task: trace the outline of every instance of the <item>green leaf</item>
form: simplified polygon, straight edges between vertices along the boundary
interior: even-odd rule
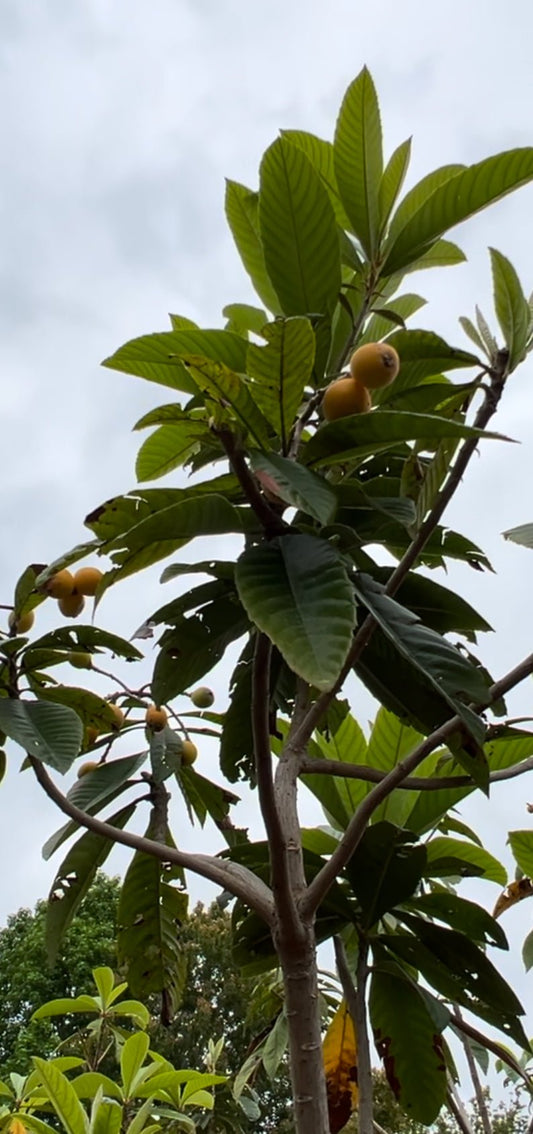
[[[513,370],[525,358],[530,318],[530,311],[528,302],[523,292],[517,273],[510,261],[495,249],[491,247],[490,252],[493,281],[495,309],[505,343],[509,351],[509,371]]]
[[[106,1011],[114,999],[113,992],[115,988],[115,980],[113,970],[108,966],[100,966],[92,970],[93,978],[101,1000],[103,1010]],[[118,991],[124,991],[127,986],[124,982],[118,986]]]
[[[228,418],[237,422],[253,439],[255,443],[261,447],[267,447],[269,433],[267,423],[241,376],[221,363],[193,354],[183,357],[184,363],[205,403],[208,410],[212,410],[215,403],[217,417]]]
[[[0,699],[0,730],[31,755],[62,773],[66,772],[80,751],[83,735],[83,728],[81,720],[73,710],[64,706],[38,701],[27,701],[6,699]]]
[[[381,821],[367,829],[346,868],[346,872],[363,912],[363,928],[368,930],[388,911],[411,896],[417,888],[423,873],[426,860],[426,846],[414,846],[416,839],[411,832],[403,831],[389,822]]]
[[[479,947],[464,934],[402,913],[402,920],[412,929],[413,934],[390,935],[380,938],[383,944],[407,963],[419,969],[424,978],[447,999],[455,1001],[502,1030],[522,1045],[524,1040],[524,1031],[518,1016],[525,1014],[522,1006],[513,991]]]
[[[302,452],[302,459],[305,464],[319,467],[326,464],[339,463],[349,460],[361,460],[366,456],[392,447],[403,441],[431,442],[448,438],[486,438],[503,440],[501,436],[461,424],[447,418],[426,414],[403,413],[396,410],[381,410],[364,414],[356,414],[323,425],[305,446]]]
[[[253,642],[248,639],[230,679],[230,702],[224,716],[219,758],[221,771],[225,778],[234,783],[243,778],[253,782],[255,773],[254,764],[254,745],[251,715],[252,673]]]
[[[457,757],[478,785],[486,790],[488,786],[489,767],[479,745],[478,733],[482,733],[482,724],[464,704],[463,697],[476,702],[484,702],[488,693],[488,683],[479,668],[472,665],[451,643],[424,625],[404,607],[383,593],[383,589],[368,576],[358,575],[354,583],[357,596],[362,600],[376,619],[384,632],[405,659],[419,671],[424,681],[429,683],[438,695],[448,701],[451,711],[450,715],[459,714],[469,733],[475,732],[476,747],[458,749]]]
[[[380,305],[379,309],[374,308],[373,313],[365,328],[364,332],[357,340],[359,346],[369,342],[377,342],[390,334],[391,328],[391,322],[403,327],[405,320],[426,304],[426,300],[416,294],[407,293],[401,296],[397,296],[388,304]]]
[[[119,928],[117,945],[119,961],[132,996],[144,999],[152,993],[163,994],[171,1016],[179,1004],[184,983],[186,962],[178,930],[187,913],[187,896],[168,883],[163,865],[151,856],[137,851],[127,870],[119,900],[118,921]],[[148,838],[157,837],[151,823],[146,833]]]
[[[448,164],[432,171],[426,175],[409,190],[400,203],[392,219],[388,235],[387,245],[400,235],[435,191],[452,178],[463,172],[466,167],[460,164]]]
[[[181,421],[171,424],[164,424],[146,439],[138,453],[135,468],[137,479],[141,481],[153,480],[165,475],[174,469],[182,466],[197,447],[201,440],[211,438],[207,422],[200,420],[196,421],[189,415]]]
[[[475,326],[469,318],[462,316],[458,318],[460,324],[465,333],[482,353],[486,353],[486,348],[484,343]]]
[[[304,152],[280,137],[267,150],[261,165],[259,218],[266,266],[285,315],[302,315],[322,317],[321,323],[317,325],[316,371],[317,381],[321,380],[329,348],[329,325],[341,285],[340,250],[334,211],[327,191]]]
[[[286,452],[289,439],[296,415],[302,401],[305,387],[311,379],[315,353],[315,337],[309,320],[300,316],[269,323],[261,332],[268,343],[264,346],[250,343],[247,356],[247,372],[251,380],[251,391],[255,401],[282,441],[283,452]]]
[[[508,530],[502,533],[504,539],[509,540],[518,544],[529,548],[533,548],[533,523],[527,523]]]
[[[113,841],[88,830],[70,850],[58,870],[51,888],[47,905],[45,938],[49,965],[54,963],[63,936],[70,925],[97,872],[113,848]],[[117,829],[123,829],[135,811],[136,805],[132,803],[106,820]]]
[[[356,235],[359,239],[369,259],[373,259],[377,251],[380,226],[380,188],[382,180],[383,166],[381,123],[377,96],[370,73],[365,67],[348,88],[343,100],[336,125],[334,144],[335,170],[341,198]]]
[[[287,1019],[284,1012],[280,1012],[266,1040],[262,1053],[262,1060],[264,1068],[269,1079],[273,1081],[275,1078],[284,1055],[287,1048],[288,1040],[288,1026]]]
[[[189,808],[195,813],[202,827],[208,814],[222,830],[225,820],[229,812],[230,806],[239,802],[238,796],[201,775],[193,767],[182,767],[179,772],[179,784]]]
[[[99,1006],[94,996],[81,995],[80,996],[71,998],[60,998],[52,1000],[40,1006],[32,1015],[32,1020],[38,1020],[58,1015],[99,1013]]]
[[[191,329],[147,335],[130,341],[103,362],[104,366],[141,377],[191,395],[196,394],[196,386],[182,361],[184,355],[200,355],[240,372],[244,371],[247,343],[239,335],[223,330],[197,330]]]
[[[375,718],[368,744],[367,761],[368,765],[387,773],[393,769],[422,739],[421,734],[385,708],[381,706]],[[400,790],[391,793],[375,811],[373,817],[374,824],[381,820],[386,820],[403,828],[407,816],[412,809],[412,795]]]
[[[230,503],[222,496],[214,494],[185,500],[157,511],[132,527],[124,534],[111,541],[109,547],[116,550],[126,548],[129,554],[157,542],[175,545],[176,541],[182,545],[199,536],[210,536],[232,532],[243,533],[243,512]]]
[[[353,595],[342,560],[328,543],[311,536],[290,534],[246,550],[237,561],[236,578],[237,591],[249,617],[276,645],[292,670],[321,690],[332,688],[350,649],[355,618]]]
[[[142,1031],[128,1037],[121,1050],[120,1057],[123,1090],[126,1098],[132,1095],[135,1091],[137,1075],[145,1060],[150,1044],[150,1037]]]
[[[446,180],[430,194],[409,217],[403,216],[397,220],[401,205],[393,221],[385,250],[384,274],[390,274],[416,259],[438,238],[455,225],[533,179],[533,148],[524,147],[495,155],[462,170]]]
[[[330,523],[337,507],[337,498],[335,492],[325,479],[299,464],[273,452],[266,454],[253,452],[250,459],[252,468],[261,484],[281,498],[285,503],[297,508],[316,519],[322,525]]]
[[[223,656],[229,644],[242,636],[249,629],[249,623],[236,596],[226,595],[221,599],[207,605],[197,614],[176,620],[173,629],[165,632],[160,641],[160,651],[155,665],[152,683],[152,695],[156,704],[164,704],[193,686],[206,675]]]
[[[91,625],[70,625],[52,631],[32,643],[32,649],[68,650],[74,652],[92,651],[98,649],[107,649],[113,654],[130,661],[142,659],[143,655],[132,643],[118,636]]]
[[[424,916],[446,922],[452,928],[461,932],[471,939],[483,945],[509,949],[507,938],[499,923],[480,906],[473,902],[468,901],[449,891],[420,894],[408,904]],[[401,911],[397,914],[401,918]]]
[[[442,239],[436,241],[421,257],[403,268],[400,274],[402,276],[420,270],[426,270],[437,267],[453,266],[465,262],[467,258],[463,251],[453,242]]]
[[[226,183],[226,195],[225,202],[226,216],[236,245],[245,268],[257,293],[267,308],[275,314],[281,313],[279,301],[268,274],[259,229],[259,194],[236,182],[229,180]]]
[[[469,639],[475,641],[476,632],[487,632],[492,630],[490,624],[468,603],[455,592],[432,580],[412,570],[408,575],[395,594],[396,601],[408,608],[428,626],[440,634],[453,632],[462,634]],[[392,568],[385,567],[372,569],[373,576],[381,585],[386,585],[392,573]]]
[[[313,773],[302,777],[302,781],[320,802],[329,821],[341,831],[345,830],[358,805],[370,789],[371,785],[355,779]],[[309,756],[337,760],[350,764],[356,763],[368,765],[367,742],[360,726],[349,712],[340,720],[333,719],[330,712],[326,721],[327,733],[321,732],[316,735],[316,742],[311,742],[309,748]]]
[[[227,318],[231,325],[228,329],[232,329],[240,333],[251,331],[257,335],[262,335],[264,326],[268,321],[267,313],[261,308],[242,303],[227,304],[223,309],[222,315]]]
[[[481,876],[504,887],[507,883],[507,874],[502,864],[484,848],[467,841],[439,836],[431,839],[427,844],[427,865],[425,873],[428,878],[455,876]]]
[[[132,781],[130,779],[146,760],[146,751],[142,753],[118,759],[114,759],[100,765],[89,775],[84,776],[77,780],[67,794],[68,800],[84,811],[93,814],[97,813],[106,803],[110,802],[130,786]],[[65,825],[52,835],[43,846],[43,857],[46,861],[64,841],[75,833],[79,825],[74,821],[68,821]]]
[[[40,1075],[54,1110],[57,1115],[67,1134],[88,1134],[89,1125],[87,1117],[76,1094],[72,1085],[63,1073],[58,1070],[53,1064],[37,1057],[33,1057],[33,1061]]]
[[[85,727],[92,725],[98,728],[99,732],[106,733],[111,732],[116,726],[116,718],[111,707],[110,703],[91,691],[80,687],[74,687],[63,685],[39,687],[39,700],[47,701],[66,706],[73,710],[81,720]]]
[[[522,958],[527,973],[533,966],[533,930],[529,932],[524,940],[522,948]]]
[[[442,1041],[420,990],[395,967],[392,972],[373,970],[369,1000],[369,1010],[377,1050],[383,1062],[388,1081],[403,1111],[416,1121],[428,1125],[435,1120],[445,1100],[447,1086],[446,1065]]]
[[[508,841],[515,859],[521,871],[528,877],[533,877],[533,831],[529,830],[518,830],[509,832],[508,837]],[[501,884],[506,884],[506,881]]]
[[[341,229],[346,229],[351,226],[341,201],[335,173],[334,154],[334,147],[331,143],[305,131],[293,130],[282,130],[281,135],[285,139],[302,150],[310,161],[328,191],[337,222]]]
[[[379,190],[379,208],[381,228],[381,234],[385,230],[392,210],[404,181],[410,161],[411,151],[411,137],[398,146],[391,156],[383,172]]]

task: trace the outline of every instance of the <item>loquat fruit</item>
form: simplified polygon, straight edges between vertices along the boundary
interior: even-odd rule
[[[80,594],[91,597],[95,595],[98,585],[104,574],[98,568],[92,567],[79,568],[74,577],[74,588]]]
[[[380,342],[365,344],[357,349],[352,355],[350,361],[350,375],[369,390],[384,388],[393,382],[399,373],[400,365],[400,359],[395,348],[386,343]]]
[[[69,655],[68,660],[74,668],[83,669],[88,669],[92,668],[92,657],[90,653],[84,652],[74,652]]]
[[[61,599],[70,596],[74,590],[74,577],[68,569],[63,569],[51,577],[45,585],[45,590],[50,597],[57,599]]]
[[[197,759],[198,751],[196,746],[192,741],[185,739],[182,743],[181,757],[182,765],[188,766],[194,763]]]
[[[192,691],[189,696],[194,706],[200,709],[207,709],[215,702],[214,694],[210,688],[201,686]]]
[[[58,600],[58,608],[65,617],[74,618],[78,616],[82,611],[85,605],[85,600],[82,594],[71,593]]]
[[[88,726],[86,730],[85,737],[85,747],[88,748],[92,747],[95,743],[99,735],[98,729],[94,726]]]
[[[367,389],[359,382],[348,376],[335,380],[327,388],[322,399],[322,410],[326,421],[333,421],[354,414],[366,413],[370,411],[372,404],[371,397]]]
[[[83,763],[79,768],[77,772],[77,778],[80,779],[86,775],[98,769],[100,765],[98,762],[89,760]]]
[[[35,619],[35,615],[33,610],[27,612],[17,617],[14,610],[10,612],[8,619],[9,630],[15,629],[17,634],[25,634],[30,630],[34,623]]]
[[[147,727],[155,731],[161,731],[165,728],[168,718],[165,710],[152,704],[147,710],[145,716],[145,720]]]

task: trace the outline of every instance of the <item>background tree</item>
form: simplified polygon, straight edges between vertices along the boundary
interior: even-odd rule
[[[446,236],[449,229],[533,178],[533,148],[516,149],[468,166],[446,166],[432,172],[398,201],[411,154],[408,140],[384,163],[378,100],[366,68],[346,91],[331,144],[301,131],[286,131],[268,149],[261,164],[258,192],[229,181],[226,205],[231,232],[263,306],[229,304],[224,329],[204,330],[174,314],[170,331],[137,339],[118,350],[105,364],[168,387],[180,398],[146,413],[137,428],[156,427],[141,447],[136,472],[146,482],[187,464],[193,476],[187,487],[141,488],[101,505],[85,519],[93,538],[46,568],[32,564],[16,585],[9,633],[1,643],[0,729],[24,748],[38,782],[69,820],[46,844],[49,854],[82,827],[55,876],[46,930],[50,955],[114,841],[135,850],[120,894],[118,951],[133,996],[161,993],[163,1018],[170,1019],[179,1001],[185,969],[175,929],[186,917],[183,871],[189,868],[234,895],[234,954],[248,975],[280,963],[285,1010],[271,1033],[277,1057],[288,1039],[296,1134],[321,1134],[339,1129],[357,1100],[360,1134],[373,1134],[369,1025],[397,1098],[408,1117],[430,1125],[448,1096],[449,1036],[470,1031],[456,1004],[526,1049],[522,1004],[487,956],[487,947],[506,948],[502,927],[481,908],[442,888],[441,879],[476,874],[506,883],[505,871],[449,813],[465,795],[530,769],[533,735],[506,714],[505,695],[533,672],[533,654],[494,680],[471,650],[489,623],[454,592],[418,571],[457,559],[483,571],[489,560],[468,536],[450,530],[443,518],[481,440],[484,444],[507,382],[533,344],[531,309],[510,261],[492,248],[491,265],[501,346],[482,316],[461,322],[476,351],[453,347],[432,331],[404,328],[424,300],[404,288],[405,276],[421,268],[458,264],[465,256]],[[141,625],[140,641],[163,626],[150,688],[117,678],[108,697],[56,681],[50,669],[61,662],[92,668],[104,651],[132,662],[141,655],[135,646],[94,626],[73,624],[28,642],[34,609],[50,595],[66,617],[78,618],[88,598],[199,538],[233,534],[245,545],[235,562],[216,558],[166,567],[164,582],[198,573],[206,580],[173,598]],[[357,1068],[352,1058],[334,1119],[322,1060],[316,942],[336,938],[339,975],[357,1034]],[[213,819],[227,845],[219,856],[183,852],[169,828],[169,783],[176,783],[190,816]],[[242,645],[224,715],[182,700],[238,640]],[[254,842],[231,821],[232,785],[242,776],[255,787],[267,840]],[[340,693],[354,674],[382,704],[368,742]],[[327,812],[328,830],[300,829],[297,782],[308,784]],[[202,733],[219,741],[222,786],[192,768]],[[95,757],[66,796],[46,769],[66,772],[82,748]],[[510,844],[523,872],[533,860],[531,832],[514,832]],[[70,575],[70,566],[92,552],[109,556],[112,566],[104,577],[92,566]],[[135,812],[149,806],[145,838],[129,828]],[[125,791],[129,800],[103,822],[96,814]],[[115,759],[117,735],[132,742],[130,754]],[[501,1054],[490,1038],[476,1030],[478,1041]]]

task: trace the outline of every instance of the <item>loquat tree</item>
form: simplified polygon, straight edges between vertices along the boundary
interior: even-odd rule
[[[186,915],[185,870],[201,875],[233,896],[234,957],[248,974],[280,965],[285,999],[269,1037],[271,1058],[288,1044],[296,1134],[339,1131],[357,1107],[359,1134],[373,1134],[371,1032],[396,1099],[412,1121],[429,1125],[454,1097],[453,1037],[494,1053],[529,1080],[507,1043],[529,1050],[521,1003],[486,952],[508,945],[499,921],[457,893],[451,881],[474,874],[506,885],[506,872],[451,810],[471,792],[497,793],[498,783],[532,768],[533,733],[508,718],[504,696],[533,672],[533,653],[494,678],[470,649],[489,623],[470,604],[432,577],[434,571],[458,560],[481,572],[490,566],[483,551],[443,519],[478,447],[507,443],[490,428],[508,381],[533,345],[531,308],[509,259],[493,248],[490,252],[498,339],[482,317],[460,319],[471,348],[450,346],[437,332],[405,327],[425,301],[405,286],[414,271],[459,265],[465,254],[446,237],[449,229],[533,179],[533,147],[503,152],[470,166],[448,165],[433,171],[401,196],[410,156],[409,139],[383,162],[380,114],[372,78],[365,68],[345,92],[332,144],[304,131],[284,130],[261,159],[258,191],[229,180],[225,214],[260,304],[229,303],[220,329],[202,329],[185,316],[171,316],[171,330],[135,338],[104,363],[166,388],[172,400],[146,413],[135,428],[153,430],[139,450],[136,471],[140,486],[99,506],[85,519],[92,538],[52,564],[29,566],[16,586],[10,630],[0,641],[0,729],[27,752],[26,763],[68,821],[44,848],[49,855],[82,828],[53,879],[47,923],[51,954],[114,842],[133,848],[119,907],[119,954],[132,997],[161,994],[163,1020],[173,1016],[184,982],[179,928]],[[134,662],[141,650],[93,625],[75,623],[28,640],[28,616],[51,594],[71,618],[123,579],[180,551],[198,536],[211,540],[209,559],[165,566],[164,583],[199,574],[201,580],[146,616],[138,640],[162,629],[150,686],[115,683],[107,700],[88,688],[55,682],[49,669],[65,659],[97,669],[103,651]],[[340,1009],[349,1058],[324,1059],[316,944],[332,937],[345,1000]],[[191,816],[216,822],[223,846],[219,855],[185,852],[168,824],[171,785]],[[224,713],[194,695],[184,712],[173,703],[204,679],[237,641],[241,648]],[[239,779],[253,786],[265,837],[255,842],[230,819]],[[381,705],[369,740],[352,714],[347,697],[355,676]],[[217,741],[223,784],[213,783],[193,767],[202,731]],[[326,828],[303,830],[297,806],[300,784],[316,795],[328,819]],[[95,763],[66,795],[48,769],[65,774],[82,750]],[[510,842],[523,875],[533,874],[533,833],[513,832]],[[70,575],[71,565],[96,553],[110,560],[105,573]],[[235,536],[235,559],[216,558],[216,536]],[[191,477],[177,485],[143,486],[184,467]],[[150,813],[144,838],[129,826],[146,804]],[[125,792],[130,800],[103,820],[98,814]],[[118,738],[132,741],[132,754],[114,757]],[[485,1024],[502,1031],[503,1045],[484,1033]],[[501,909],[524,894],[508,889]],[[528,542],[529,526],[507,536]]]

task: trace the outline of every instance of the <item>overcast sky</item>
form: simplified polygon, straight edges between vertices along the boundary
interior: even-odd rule
[[[127,0],[81,0],[68,6],[53,0],[3,0],[0,18],[0,99],[4,128],[0,159],[0,316],[2,351],[2,544],[0,554],[1,602],[10,602],[14,582],[28,562],[47,562],[84,537],[83,516],[104,499],[134,487],[134,459],[140,441],[130,428],[145,410],[168,399],[164,389],[99,367],[99,362],[129,337],[168,328],[167,311],[184,314],[207,326],[220,326],[224,303],[254,300],[223,218],[224,176],[256,186],[259,159],[280,128],[305,128],[330,139],[342,94],[364,63],[371,68],[380,96],[387,154],[408,135],[415,135],[410,181],[442,163],[474,161],[504,149],[533,144],[531,45],[533,10],[527,0],[483,3],[376,0],[370,6],[345,0],[272,0],[265,6],[237,0]],[[448,517],[486,550],[498,574],[480,575],[463,566],[454,570],[450,583],[477,605],[498,632],[482,641],[483,656],[498,677],[531,649],[530,584],[533,554],[501,540],[503,529],[533,519],[530,485],[533,448],[533,365],[530,361],[511,379],[497,427],[522,442],[519,447],[486,442]],[[492,321],[488,244],[499,248],[514,262],[527,293],[533,288],[532,238],[533,189],[531,185],[453,233],[469,257],[464,266],[413,278],[414,287],[431,301],[415,320],[466,347],[456,320],[479,303]],[[0,918],[47,893],[54,865],[41,862],[40,846],[58,820],[28,775],[17,776],[18,752],[11,750],[11,771],[0,796],[3,861]],[[157,567],[112,591],[101,606],[100,623],[126,636],[162,601]],[[513,866],[505,844],[507,829],[528,826],[526,782],[502,788],[490,812],[483,802],[474,806],[491,849]],[[506,917],[516,947],[531,924],[533,907],[525,903]],[[531,681],[509,700],[513,712],[529,713],[532,704]],[[38,612],[39,630],[54,624],[51,602]],[[518,959],[511,968],[527,1001],[529,987]],[[479,893],[490,908],[497,888],[488,883]],[[198,847],[199,835],[183,830],[183,845]],[[213,681],[222,705],[226,672]],[[202,849],[219,846],[208,834],[200,836]],[[116,853],[110,867],[120,870],[125,859]],[[193,895],[213,893],[191,881]]]

